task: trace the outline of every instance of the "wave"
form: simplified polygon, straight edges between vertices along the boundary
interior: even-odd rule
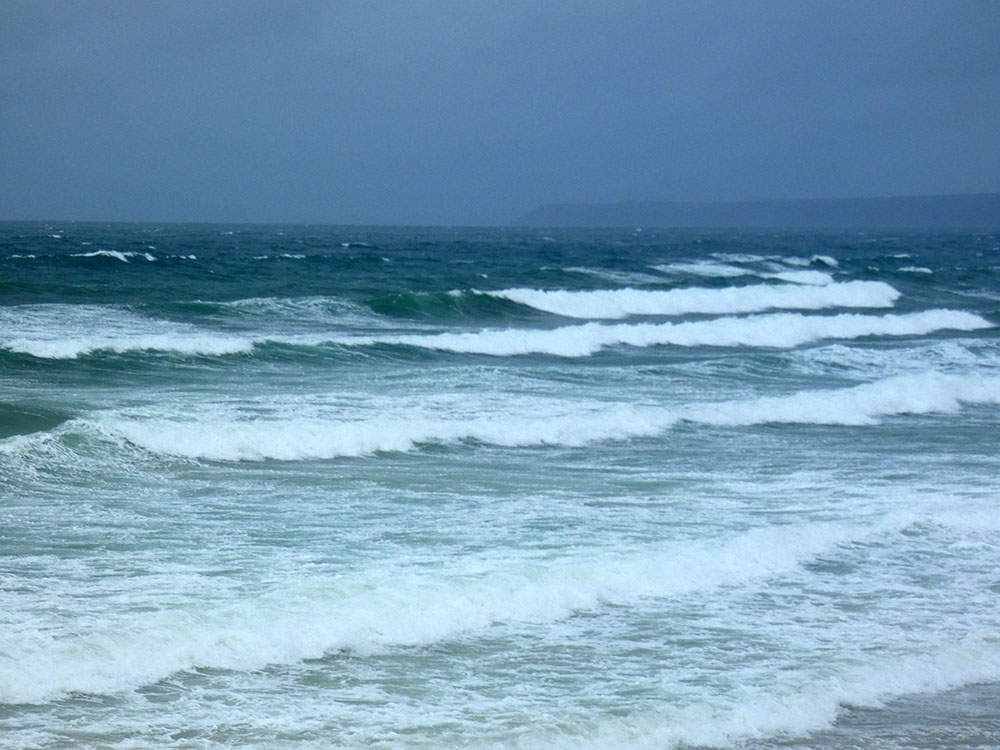
[[[380,296],[367,301],[368,307],[378,314],[394,318],[435,318],[456,317],[467,318],[510,317],[516,315],[521,308],[513,302],[481,293],[452,291],[450,292],[410,292]]]
[[[642,347],[669,345],[686,347],[703,346],[789,348],[824,339],[849,339],[870,336],[903,336],[922,335],[945,329],[968,331],[992,327],[984,318],[967,312],[947,310],[933,310],[918,313],[878,316],[843,314],[828,316],[807,316],[795,313],[784,313],[677,323],[602,324],[594,323],[550,329],[493,329],[464,333],[412,334],[378,337],[335,338],[331,342],[355,345],[396,344],[443,351],[501,356],[544,354],[567,357],[589,356],[607,347],[623,345]]]
[[[52,339],[35,339],[19,338],[3,342],[0,346],[10,351],[46,359],[73,359],[98,352],[121,354],[136,352],[158,352],[194,356],[219,356],[251,353],[254,348],[254,340],[233,336],[186,332],[173,332],[160,334],[149,334],[105,335]]]
[[[775,273],[761,274],[765,278],[770,278],[793,283],[807,285],[822,286],[833,283],[833,277],[829,274],[824,272],[811,270],[802,270],[798,271],[780,271]]]
[[[126,252],[111,250],[98,250],[85,253],[73,253],[70,257],[85,258],[94,258],[103,257],[110,258],[124,262],[129,264],[131,258],[141,257],[148,261],[155,261],[156,257],[147,252],[140,253],[131,251]]]
[[[870,383],[839,390],[804,391],[790,396],[766,397],[747,402],[734,401],[690,407],[683,411],[684,419],[701,424],[723,426],[747,426],[763,424],[804,424],[858,426],[877,424],[881,417],[900,415],[944,414],[957,413],[964,404],[1000,405],[1000,377],[962,374],[925,373],[894,376]]]
[[[241,325],[250,323],[259,331],[261,327],[288,329],[313,329],[318,327],[326,331],[332,326],[348,326],[366,329],[384,327],[392,324],[381,319],[366,306],[341,297],[329,296],[303,296],[299,297],[256,297],[223,302],[191,302],[184,305],[192,310],[200,308],[211,313],[221,313],[229,319],[238,318]]]
[[[798,284],[768,284],[718,289],[694,288],[661,291],[630,289],[577,291],[516,288],[481,293],[513,301],[542,311],[569,317],[593,319],[602,318],[622,318],[633,315],[729,314],[758,312],[776,309],[800,309],[817,310],[831,307],[878,308],[891,307],[901,294],[887,283],[875,281],[850,281],[819,286],[805,286]]]
[[[839,268],[839,262],[834,258],[828,255],[823,255],[815,254],[809,258],[805,258],[796,256],[790,256],[781,258],[782,262],[788,265],[799,266],[809,266],[818,263],[825,265],[831,268]]]
[[[983,338],[964,340],[953,339],[923,342],[902,348],[858,347],[839,343],[813,348],[799,350],[790,357],[800,371],[813,375],[844,374],[847,370],[866,377],[884,377],[922,370],[959,371],[1000,372],[1000,340]]]
[[[663,279],[656,275],[639,272],[610,269],[593,268],[581,266],[573,266],[562,269],[565,273],[575,273],[598,278],[618,284],[626,285],[637,284],[641,285],[650,284],[662,284]]]
[[[735,265],[707,260],[656,265],[651,267],[664,274],[683,273],[712,278],[736,278],[749,275],[754,275],[755,271]]]
[[[766,685],[746,685],[733,694],[652,709],[626,716],[595,718],[578,728],[573,747],[588,748],[758,747],[746,742],[782,738],[779,742],[764,746],[800,746],[788,739],[833,726],[847,706],[882,707],[887,700],[918,693],[934,693],[966,685],[1000,680],[1000,651],[990,636],[972,635],[957,642],[936,644],[920,656],[897,657],[879,656],[852,666],[815,674],[803,668],[793,669]],[[541,730],[522,742],[523,747],[551,747],[558,744],[560,737]],[[808,744],[812,747],[838,747],[827,740]]]
[[[743,346],[788,348],[824,339],[850,339],[867,336],[913,336],[946,329],[970,331],[993,326],[975,314],[960,311],[936,310],[899,315],[869,316],[854,314],[815,316],[787,313],[675,323],[600,324],[593,323],[549,329],[490,329],[461,333],[417,333],[365,335],[279,332],[227,333],[210,331],[188,324],[149,318],[119,308],[56,305],[0,311],[0,322],[6,323],[7,336],[0,334],[0,349],[47,359],[72,359],[100,352],[116,353],[154,352],[190,356],[221,356],[251,353],[261,346],[276,345],[300,347],[398,345],[438,351],[499,356],[538,354],[583,358],[610,346]],[[324,301],[282,306],[280,301],[262,300],[263,310],[252,304],[246,306],[247,313],[280,314],[294,321],[308,311],[311,322],[373,328],[371,316],[348,304],[333,307]]]
[[[422,445],[473,442],[500,447],[581,446],[598,442],[658,436],[680,423],[737,427],[767,424],[789,424],[854,426],[873,425],[886,416],[955,413],[965,404],[1000,405],[1000,377],[929,372],[893,377],[845,389],[805,391],[786,396],[644,408],[622,405],[562,411],[549,407],[534,416],[505,415],[465,418],[437,418],[409,412],[348,421],[314,418],[255,420],[227,418],[178,419],[105,417],[92,424],[97,431],[113,439],[122,439],[152,453],[193,459],[227,461],[316,460],[410,451]]]
[[[791,283],[822,286],[833,283],[833,278],[829,273],[812,270],[793,270],[770,272],[766,272],[718,262],[705,260],[695,262],[658,265],[652,268],[665,274],[682,273],[712,278],[735,278],[747,276],[754,276],[762,278],[779,280]]]
[[[70,415],[42,407],[30,407],[6,403],[0,403],[0,439],[21,435],[26,435],[51,430],[69,419]]]
[[[253,340],[242,336],[206,331],[192,325],[148,317],[117,306],[51,304],[0,307],[0,349],[47,359],[73,359],[96,352],[122,353],[144,351],[170,352],[185,355],[217,356],[250,352],[253,348]]]
[[[259,669],[268,664],[297,662],[344,650],[370,655],[393,647],[431,644],[466,634],[482,633],[505,623],[552,623],[583,611],[595,611],[607,605],[625,605],[647,597],[667,597],[737,585],[793,572],[806,562],[845,543],[872,536],[872,527],[845,523],[814,523],[763,527],[720,538],[647,546],[628,552],[592,549],[552,559],[460,558],[434,573],[377,568],[338,577],[304,576],[251,600],[221,600],[205,589],[196,612],[161,609],[153,619],[146,613],[112,612],[89,623],[86,630],[54,638],[49,633],[8,638],[0,665],[0,703],[43,703],[74,692],[106,694],[135,688],[193,668]]]

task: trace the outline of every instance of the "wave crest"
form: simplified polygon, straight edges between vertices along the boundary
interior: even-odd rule
[[[501,356],[544,354],[567,357],[589,356],[607,347],[623,345],[641,347],[670,345],[686,347],[703,346],[789,348],[824,339],[849,339],[870,336],[897,336],[922,335],[945,329],[968,331],[992,327],[984,318],[967,312],[947,310],[933,310],[919,313],[879,316],[844,314],[829,316],[807,316],[795,313],[781,313],[742,318],[721,318],[712,320],[675,323],[604,324],[594,323],[550,329],[496,329],[462,333],[419,334],[341,339],[337,343],[367,345],[380,344],[397,344],[443,351]]]
[[[518,288],[481,292],[487,295],[510,300],[542,311],[569,317],[589,319],[618,319],[634,315],[726,314],[747,313],[778,309],[796,309],[815,310],[833,307],[864,308],[890,308],[901,294],[887,283],[876,281],[850,281],[823,285],[765,284],[717,289],[691,288],[668,290],[650,290],[624,289],[579,291]],[[810,276],[814,283],[819,279]]]
[[[196,420],[113,418],[100,421],[98,430],[155,453],[195,459],[230,461],[307,460],[368,456],[384,452],[405,452],[427,444],[451,444],[470,441],[501,447],[580,446],[602,441],[658,436],[681,421],[701,425],[738,427],[766,424],[870,425],[889,415],[955,413],[964,404],[1000,404],[1000,378],[930,372],[893,377],[845,389],[805,391],[786,396],[647,408],[619,405],[525,416],[507,415],[467,418],[433,418],[410,413],[349,421],[297,418],[269,420],[207,419]]]

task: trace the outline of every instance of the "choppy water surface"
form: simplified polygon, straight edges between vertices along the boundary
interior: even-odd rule
[[[6,224],[0,227],[0,731],[4,746],[65,748],[604,747],[999,747],[1000,634],[1000,235],[857,234],[361,229],[357,228]]]

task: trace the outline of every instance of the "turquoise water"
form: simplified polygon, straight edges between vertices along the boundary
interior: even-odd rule
[[[982,709],[973,722],[959,710],[1000,680],[1000,235],[377,229],[314,227],[3,224],[0,238],[0,736],[9,747],[136,748],[533,747],[848,746],[911,747],[944,744],[995,747],[1000,710]],[[924,705],[948,706],[952,730],[913,721]]]

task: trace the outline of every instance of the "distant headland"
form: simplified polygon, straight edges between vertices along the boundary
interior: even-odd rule
[[[565,203],[540,206],[519,217],[514,224],[526,227],[680,227],[705,228],[864,229],[1000,229],[1000,193],[862,198],[712,202],[623,201],[615,203]]]

